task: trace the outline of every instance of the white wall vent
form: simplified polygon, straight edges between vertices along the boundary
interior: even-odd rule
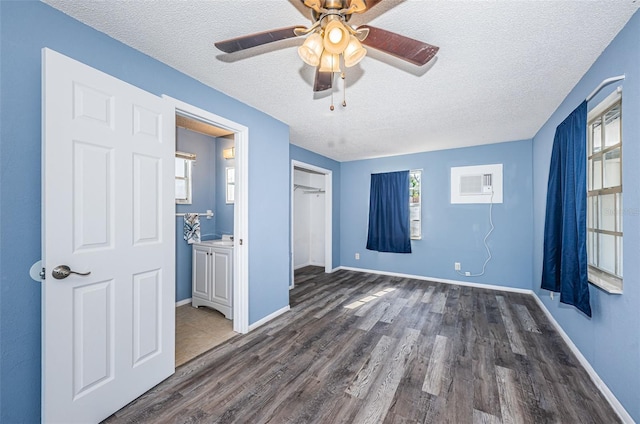
[[[502,164],[495,164],[491,165],[486,165],[462,167],[451,167],[451,203],[502,203]]]
[[[477,175],[464,175],[460,176],[460,184],[459,191],[460,195],[490,195],[492,191],[492,174],[479,174]]]

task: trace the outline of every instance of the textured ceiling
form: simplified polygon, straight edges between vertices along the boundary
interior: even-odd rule
[[[512,1],[384,0],[369,11],[352,19],[350,24],[366,23],[438,46],[440,50],[436,58],[424,67],[418,68],[370,49],[366,58],[346,73],[346,109],[341,106],[344,90],[341,80],[334,84],[335,111],[330,112],[331,96],[328,92],[313,94],[314,70],[299,60],[296,47],[304,40],[291,39],[229,55],[216,50],[214,42],[252,33],[299,24],[308,26],[310,22],[301,0],[187,0],[141,1],[45,0],[48,4],[120,41],[288,124],[292,143],[337,160],[343,161],[532,138],[640,5],[634,0],[545,1],[535,0]]]

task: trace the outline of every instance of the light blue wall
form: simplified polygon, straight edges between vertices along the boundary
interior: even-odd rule
[[[534,201],[534,290],[555,318],[617,398],[636,421],[640,421],[640,404],[638,396],[640,392],[640,333],[638,326],[640,319],[640,262],[638,258],[640,248],[640,112],[640,12],[636,12],[629,22],[580,81],[534,138],[533,146]],[[591,109],[619,85],[623,85],[623,144],[624,236],[624,295],[610,295],[592,286],[590,292],[593,317],[590,319],[572,307],[550,300],[548,292],[540,289],[546,197],[549,166],[555,128],[573,111],[602,80],[622,74],[626,75],[624,82],[610,85],[588,104]]]
[[[274,312],[289,305],[289,288],[290,270],[288,257],[290,240],[289,207],[289,128],[283,124],[270,127],[269,122],[277,122],[264,114],[263,121],[265,130],[259,129],[250,130],[251,152],[249,159],[249,183],[251,187],[249,202],[250,213],[249,218],[250,237],[248,242],[250,260],[249,267],[249,322],[253,323]]]
[[[215,138],[178,127],[176,137],[176,150],[196,154],[196,161],[192,167],[192,205],[176,205],[176,213],[193,212],[204,212],[208,209],[214,210],[217,188],[216,167],[217,163],[216,158],[217,144]],[[184,240],[183,231],[184,218],[176,216],[176,301],[180,301],[191,297],[192,277],[192,246]],[[215,238],[217,218],[215,214],[213,218],[200,217],[201,239],[206,240]]]
[[[216,238],[221,238],[223,234],[234,234],[234,204],[226,204],[226,167],[235,167],[235,159],[224,159],[223,154],[223,150],[230,148],[235,146],[234,140],[220,137],[216,139],[216,183],[215,206],[216,228]]]
[[[341,179],[350,183],[341,185],[341,265],[345,266],[454,280],[459,280],[527,289],[531,287],[532,269],[532,149],[530,140],[481,146],[341,163]],[[412,254],[383,253],[366,250],[370,181],[370,174],[422,168],[423,226],[423,240],[412,240]],[[489,204],[450,204],[450,167],[503,163],[504,203],[493,205],[493,220],[495,228],[488,241],[493,258],[487,266],[484,276],[471,278],[458,275],[454,270],[454,262],[461,262],[463,270],[478,274],[487,256],[483,240],[489,229]],[[355,253],[360,253],[360,260],[354,260]]]
[[[333,268],[337,268],[340,264],[340,230],[341,226],[340,217],[340,210],[341,204],[340,200],[341,174],[341,163],[331,159],[302,148],[295,145],[291,144],[289,149],[290,159],[299,161],[307,164],[317,166],[332,171],[332,265]],[[291,245],[290,253],[294,247]]]
[[[286,125],[179,72],[84,25],[40,2],[12,2],[0,1],[0,50],[2,57],[0,72],[0,166],[2,170],[0,185],[0,227],[2,231],[0,242],[0,290],[1,294],[0,315],[0,402],[0,423],[40,422],[40,355],[41,347],[40,284],[29,279],[28,270],[40,257],[41,162],[41,48],[48,47],[157,95],[165,94],[224,117],[249,128],[249,233],[245,245],[249,250],[249,292],[250,324],[288,305],[289,253],[289,131]]]

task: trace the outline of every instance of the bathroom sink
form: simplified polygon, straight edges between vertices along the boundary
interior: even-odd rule
[[[225,246],[232,247],[233,245],[233,241],[228,239],[216,239],[218,240],[214,240],[202,241],[201,244],[205,244],[215,246]]]

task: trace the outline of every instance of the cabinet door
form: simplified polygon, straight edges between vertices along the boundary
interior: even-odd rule
[[[193,296],[208,300],[211,300],[211,287],[209,283],[211,276],[211,268],[209,262],[210,258],[212,257],[210,248],[202,246],[194,245],[193,248],[193,274],[192,278],[193,284]]]
[[[214,277],[213,284],[213,293],[212,300],[220,304],[230,307],[232,303],[231,292],[232,273],[231,262],[231,253],[227,251],[215,251],[212,252]]]

